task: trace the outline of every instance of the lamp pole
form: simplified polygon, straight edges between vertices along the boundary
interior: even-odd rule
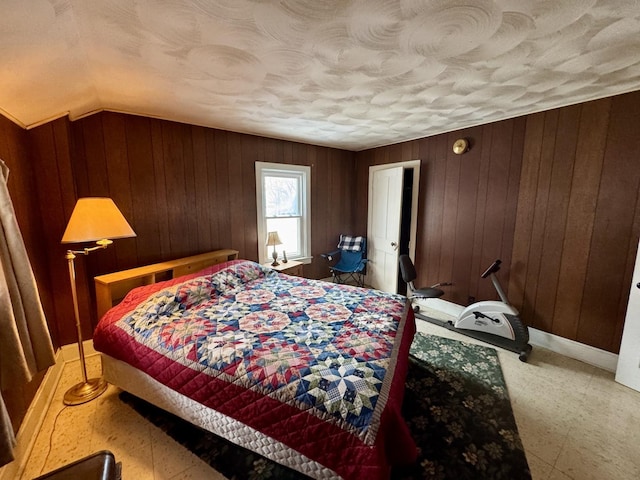
[[[65,393],[63,401],[65,405],[77,405],[88,402],[99,396],[106,391],[108,384],[102,377],[90,379],[87,378],[87,374],[78,302],[76,281],[75,262],[76,254],[80,254],[87,255],[93,251],[106,248],[113,241],[109,240],[99,240],[96,246],[79,250],[67,250],[66,257],[68,265],[75,319],[77,332],[78,346],[82,376],[82,382],[72,387]]]

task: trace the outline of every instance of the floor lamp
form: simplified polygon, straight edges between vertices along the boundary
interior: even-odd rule
[[[68,223],[62,239],[62,244],[75,243],[96,242],[96,245],[79,250],[67,250],[66,255],[68,265],[78,341],[79,355],[83,381],[70,388],[65,394],[63,400],[65,405],[79,405],[90,401],[102,394],[107,389],[107,384],[103,377],[88,379],[87,375],[77,295],[74,260],[78,254],[87,255],[94,251],[107,248],[111,244],[113,239],[136,237],[135,233],[115,204],[110,198],[94,198],[80,198],[77,202]]]

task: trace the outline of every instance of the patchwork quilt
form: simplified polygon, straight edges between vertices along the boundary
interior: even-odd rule
[[[413,461],[415,446],[400,415],[409,348],[415,329],[413,314],[404,297],[366,289],[284,275],[253,262],[237,260],[205,270],[201,273],[136,289],[101,319],[94,334],[95,349],[136,367],[172,389],[266,434],[327,467],[346,479],[387,479],[391,464]]]

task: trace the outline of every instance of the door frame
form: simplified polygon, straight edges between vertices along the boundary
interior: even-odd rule
[[[370,227],[372,223],[372,204],[371,200],[373,191],[373,172],[392,168],[403,167],[404,170],[413,169],[414,173],[412,190],[410,234],[409,245],[409,256],[415,264],[415,257],[417,230],[418,209],[419,197],[420,171],[421,159],[370,166],[368,175],[368,204],[367,227],[367,238],[371,237]]]
[[[640,392],[640,292],[637,290],[640,289],[640,242],[639,240],[636,256],[636,260],[633,273],[623,332],[616,370],[615,381]]]

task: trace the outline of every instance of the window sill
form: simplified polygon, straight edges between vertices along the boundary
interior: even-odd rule
[[[302,263],[307,265],[312,263],[313,257],[311,256],[307,257],[289,257],[290,260],[294,260]]]

